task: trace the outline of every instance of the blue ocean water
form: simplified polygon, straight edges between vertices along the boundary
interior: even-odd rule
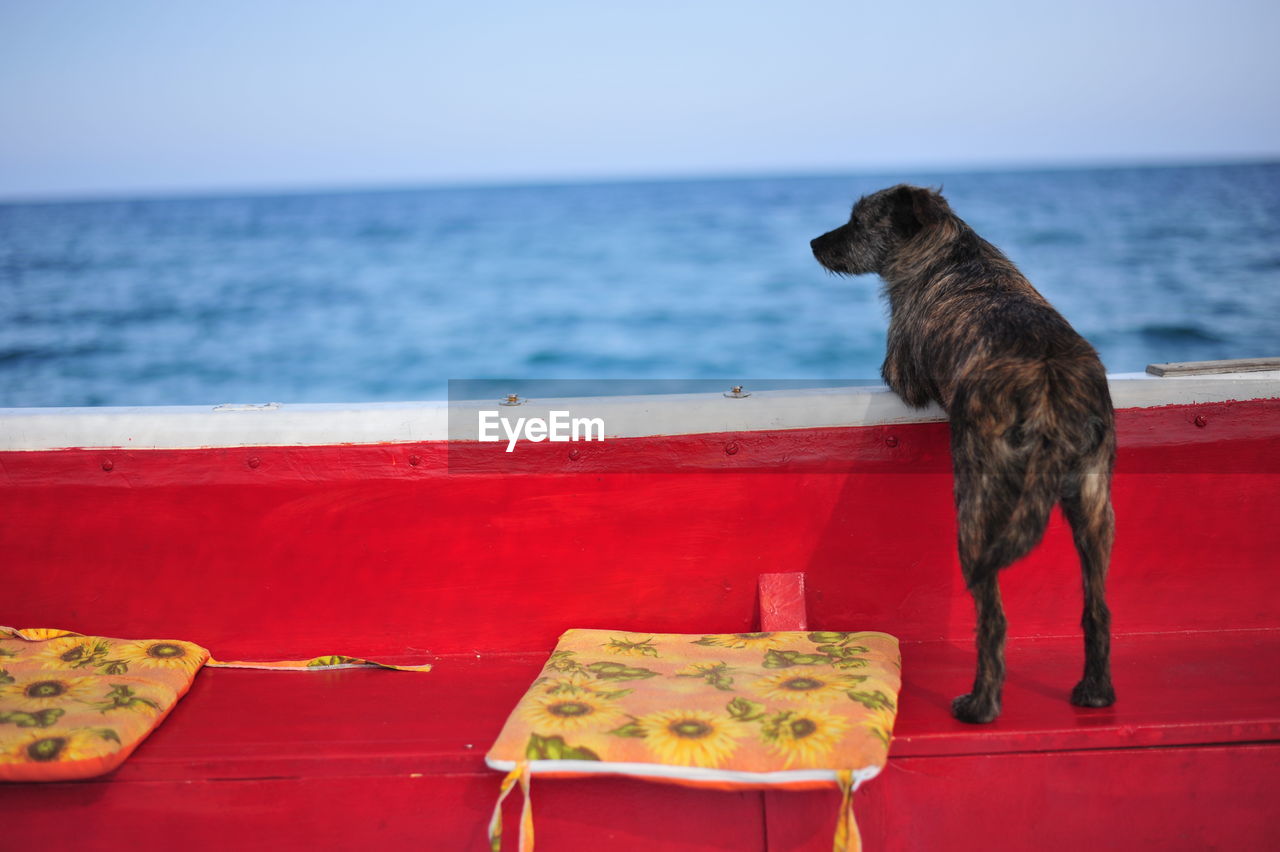
[[[409,400],[444,397],[446,379],[505,378],[560,379],[809,379],[823,382],[874,378],[883,354],[885,315],[875,278],[843,279],[824,274],[809,254],[809,239],[843,222],[856,196],[901,181],[942,185],[954,209],[1013,259],[1101,354],[1109,371],[1138,371],[1149,362],[1280,355],[1280,164],[1203,167],[725,179],[0,205],[0,406],[174,404]]]

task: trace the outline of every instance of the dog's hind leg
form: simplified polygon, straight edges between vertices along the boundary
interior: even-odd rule
[[[953,699],[952,714],[961,721],[972,723],[985,723],[994,720],[1000,714],[1002,688],[1005,676],[1004,647],[1007,624],[1000,596],[997,570],[988,570],[968,583],[976,605],[977,615],[976,643],[977,647],[977,668],[972,692]]]
[[[990,722],[1000,714],[1002,688],[1005,674],[1004,645],[1007,626],[998,585],[998,572],[1029,553],[1042,538],[1052,506],[1059,500],[1060,484],[1053,455],[1013,445],[1004,437],[992,438],[989,431],[958,418],[952,420],[952,441],[959,553],[964,580],[976,603],[977,666],[973,690],[953,700],[952,713],[960,721],[979,723]]]
[[[963,578],[975,602],[977,666],[972,692],[955,698],[952,704],[952,714],[959,720],[972,723],[990,722],[1000,714],[1002,688],[1005,674],[1004,645],[1007,626],[998,583],[998,571],[1010,560],[1001,560],[998,529],[1006,526],[1011,505],[997,490],[994,494],[989,477],[982,474],[981,448],[971,444],[966,429],[953,429],[953,446],[967,445],[967,452],[952,454],[957,462],[955,488],[959,553]]]
[[[1071,702],[1079,706],[1098,707],[1108,706],[1116,700],[1110,670],[1110,612],[1105,599],[1105,582],[1114,535],[1114,516],[1110,500],[1110,464],[1100,462],[1091,466],[1093,471],[1079,475],[1078,488],[1073,488],[1061,501],[1064,514],[1072,527],[1074,540],[1081,561],[1084,601],[1082,620],[1085,650],[1084,676],[1071,693]]]

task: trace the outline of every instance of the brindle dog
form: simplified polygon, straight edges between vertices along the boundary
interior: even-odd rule
[[[938,192],[902,184],[858,200],[848,223],[811,241],[812,253],[825,268],[841,275],[881,274],[891,313],[883,378],[908,404],[919,408],[934,400],[947,412],[950,423],[961,568],[977,609],[977,671],[972,692],[954,699],[951,712],[961,721],[985,724],[1000,714],[1006,628],[997,573],[1031,551],[1039,543],[1054,504],[1060,504],[1070,524],[1083,571],[1085,672],[1069,698],[1076,705],[1098,707],[1115,702],[1109,664],[1110,614],[1105,599],[1105,581],[1115,528],[1109,490],[1115,454],[1114,415],[1104,369],[1095,351],[999,251],[958,218]]]

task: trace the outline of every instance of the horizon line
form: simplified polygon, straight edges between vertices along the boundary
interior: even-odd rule
[[[49,192],[32,194],[0,195],[0,206],[10,206],[297,197],[441,191],[739,181],[873,176],[907,172],[929,177],[940,176],[1146,169],[1204,168],[1280,164],[1280,152],[1252,155],[1196,158],[1187,157],[1101,158],[1094,160],[1052,160],[1005,163],[968,163],[853,167],[841,166],[723,171],[664,171],[583,175],[556,174],[541,176],[463,177],[456,179],[407,179],[394,183],[382,181],[244,186],[233,187],[195,186],[160,189]]]

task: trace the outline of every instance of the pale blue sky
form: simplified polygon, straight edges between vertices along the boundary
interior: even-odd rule
[[[661,2],[371,2],[0,0],[0,197],[85,196],[619,177],[1224,160],[1280,157],[1280,5],[1270,0],[1003,2]]]

